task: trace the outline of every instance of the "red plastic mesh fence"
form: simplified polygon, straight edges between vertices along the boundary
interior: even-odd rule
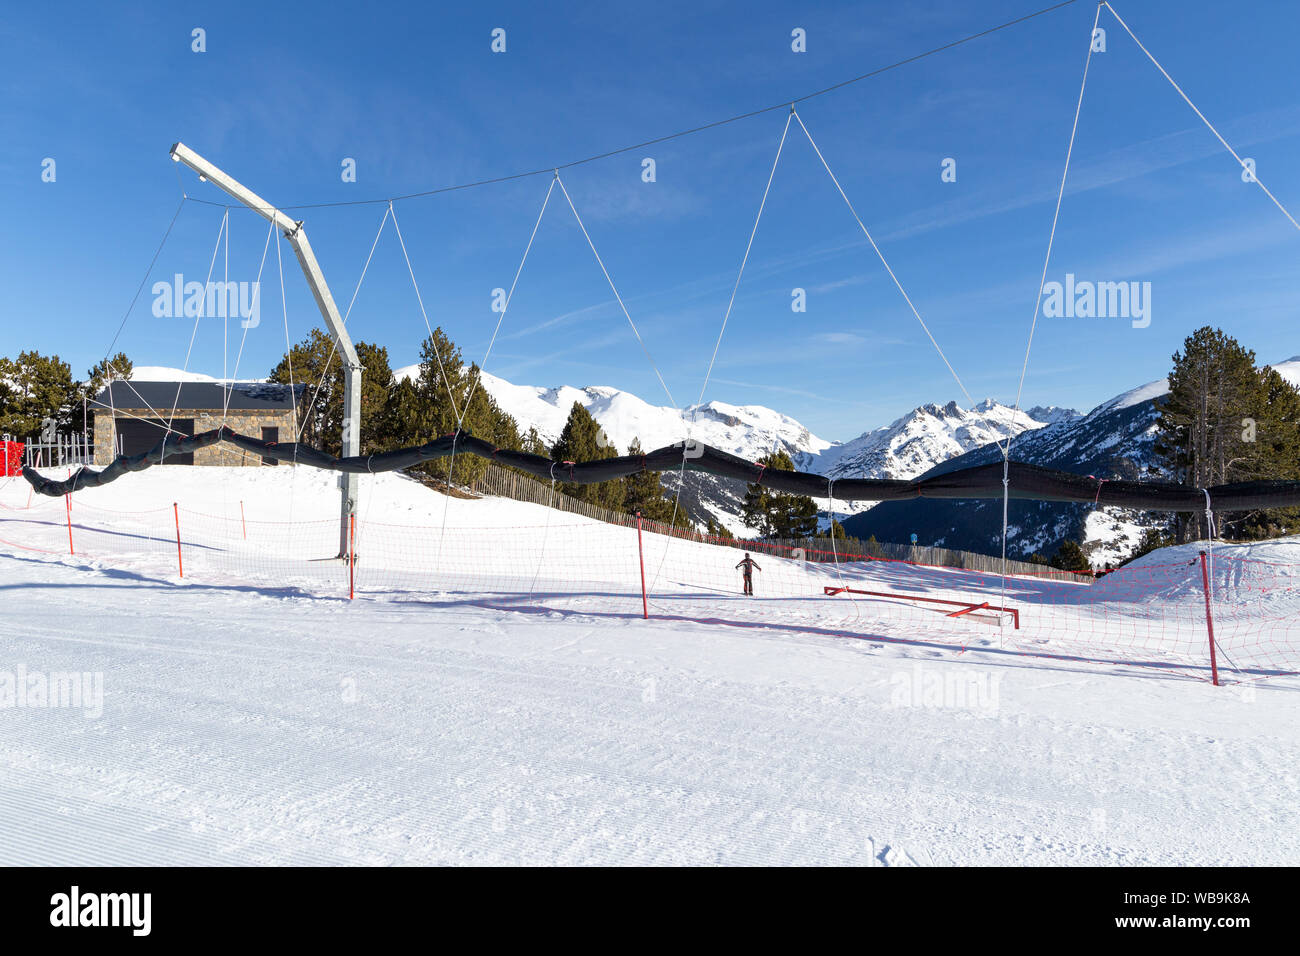
[[[447,525],[355,520],[355,564],[340,558],[338,516],[300,513],[278,521],[249,518],[238,501],[224,502],[225,515],[166,502],[134,512],[108,510],[72,496],[69,521],[65,500],[42,498],[23,506],[25,496],[10,489],[0,510],[0,550],[125,569],[152,580],[180,580],[176,538],[179,523],[185,585],[251,588],[264,592],[346,600],[352,587],[360,600],[401,600],[614,618],[643,616],[642,570],[645,582],[645,610],[655,618],[941,647],[1150,668],[1208,680],[1212,677],[1201,558],[1194,548],[1171,549],[1097,578],[1045,569],[1041,574],[1011,576],[885,560],[847,558],[823,551],[751,546],[753,595],[744,594],[740,548],[646,523],[639,537],[634,518],[625,527],[527,505],[532,524],[485,526],[464,523],[467,510]],[[1300,566],[1234,557],[1231,548],[1214,548],[1207,565],[1219,675],[1226,682],[1300,672]],[[468,518],[490,517],[494,502],[485,501]]]

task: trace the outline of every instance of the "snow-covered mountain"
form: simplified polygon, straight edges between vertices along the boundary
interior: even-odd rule
[[[1154,454],[1157,415],[1154,402],[1168,393],[1168,379],[1160,379],[1115,396],[1081,417],[1067,417],[1018,438],[1011,448],[1012,459],[1079,474],[1128,479],[1163,477]],[[1012,501],[1008,513],[1008,554],[1020,558],[1036,551],[1050,556],[1065,538],[1081,541],[1096,568],[1115,563],[1131,554],[1146,527],[1159,518],[1152,513],[1065,503]],[[907,541],[914,532],[920,543],[995,554],[1001,547],[1001,500],[949,501],[926,499],[885,504],[845,521],[846,531],[864,538],[874,534],[880,541]],[[943,462],[926,473],[933,475],[1000,460],[1002,451],[990,443]],[[1300,388],[1300,355],[1272,366],[1290,383]]]
[[[762,405],[735,405],[718,401],[681,409],[653,405],[629,392],[605,386],[547,388],[515,385],[489,373],[482,373],[483,386],[506,412],[513,416],[523,430],[534,426],[548,443],[557,439],[575,401],[591,413],[615,447],[624,453],[636,437],[647,450],[680,441],[689,430],[694,439],[751,460],[777,450],[786,451],[798,469],[842,477],[914,478],[945,460],[1007,436],[1080,417],[1072,409],[1038,408],[1018,412],[989,399],[968,410],[952,402],[942,406],[927,403],[885,427],[873,429],[846,443],[821,439],[795,419]],[[738,518],[743,487],[704,475],[692,475],[682,496],[687,512],[698,521],[710,516],[740,535],[747,532]],[[842,516],[864,510],[871,504],[836,502],[836,513]],[[420,369],[415,365],[396,369],[395,378],[414,378]],[[665,483],[674,487],[675,476],[669,475]]]
[[[515,418],[522,431],[534,426],[547,444],[558,438],[575,402],[587,409],[597,421],[612,446],[625,453],[636,438],[646,451],[681,441],[688,431],[693,438],[738,456],[755,459],[780,449],[790,455],[798,468],[809,469],[835,444],[819,437],[793,418],[759,405],[739,406],[717,401],[681,409],[653,405],[628,392],[606,386],[571,387],[518,386],[484,371],[481,375],[483,386],[503,410]],[[743,488],[705,475],[692,475],[681,500],[691,518],[702,522],[711,516],[739,534],[745,531],[737,516]],[[395,369],[394,379],[411,379],[418,375],[418,365]],[[673,488],[676,476],[665,476],[665,483]]]
[[[798,459],[809,462],[834,445],[788,416],[760,405],[739,406],[717,401],[680,409],[653,405],[630,393],[606,386],[544,388],[514,385],[496,376],[482,372],[482,384],[502,408],[524,428],[535,426],[546,441],[553,441],[559,436],[575,402],[585,407],[599,423],[613,445],[624,453],[636,438],[646,450],[678,442],[689,432],[696,439],[742,457],[756,458],[779,449]]]
[[[915,409],[889,425],[867,432],[847,443],[834,446],[820,457],[818,470],[832,477],[914,478],[943,462],[972,449],[1057,422],[1070,421],[1081,416],[1074,409],[1044,408],[1017,411],[1011,407],[987,399],[971,409],[963,409],[954,401],[942,406],[928,404]]]

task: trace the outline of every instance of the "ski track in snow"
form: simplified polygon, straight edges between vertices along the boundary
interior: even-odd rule
[[[927,655],[928,666],[994,669],[1000,679],[997,713],[891,705],[892,682],[923,654],[915,648],[653,621],[620,624],[573,615],[561,621],[502,611],[359,600],[353,604],[149,584],[23,556],[0,556],[0,579],[23,612],[3,640],[0,667],[104,672],[105,715],[90,721],[75,710],[0,709],[0,864],[103,864],[721,863],[726,864],[1150,864],[1297,863],[1296,686],[1266,681],[1247,705],[1238,692],[1189,682],[950,654]]]

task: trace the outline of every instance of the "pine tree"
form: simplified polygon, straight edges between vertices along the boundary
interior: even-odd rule
[[[618,457],[617,450],[585,407],[575,401],[561,434],[552,449],[551,456],[557,462],[587,462]],[[626,491],[624,480],[614,480],[590,484],[557,483],[557,489],[570,496],[612,510],[623,510]]]
[[[705,524],[705,533],[709,536],[723,540],[734,540],[734,534],[725,526],[715,520],[712,516],[707,516]]]
[[[1142,556],[1158,549],[1170,546],[1176,543],[1174,536],[1168,529],[1161,527],[1149,527],[1144,530],[1137,547],[1125,560],[1120,563],[1121,567],[1133,561]]]
[[[1240,422],[1242,440],[1253,447],[1252,478],[1272,480],[1300,480],[1300,392],[1270,366],[1259,370],[1259,388],[1256,396],[1255,413]],[[1254,539],[1293,534],[1300,529],[1300,508],[1280,508],[1220,516],[1220,525],[1225,533],[1238,537]]]
[[[386,347],[359,341],[355,346],[363,368],[361,394],[361,431],[360,454],[367,455],[394,448],[391,424],[387,415],[387,409],[393,376]],[[341,419],[342,372],[340,368],[340,415]]]
[[[503,412],[482,384],[480,371],[476,365],[465,365],[460,351],[440,327],[422,343],[419,370],[415,382],[398,382],[390,392],[387,437],[390,448],[419,445],[456,432],[459,423],[461,431],[501,448],[517,449],[521,444],[516,420]],[[468,485],[481,476],[489,466],[487,459],[460,452],[459,446],[453,462],[451,456],[422,463],[411,469],[445,483],[449,480],[455,485]]]
[[[1051,567],[1067,571],[1085,571],[1090,569],[1091,565],[1080,545],[1072,540],[1066,539],[1062,543],[1049,563]]]
[[[79,385],[73,399],[69,425],[73,432],[86,432],[93,427],[96,412],[100,410],[97,403],[98,397],[105,387],[114,381],[129,380],[133,372],[133,362],[125,353],[119,352],[112,356],[102,359],[87,371],[87,379]]]
[[[80,403],[80,391],[72,376],[70,366],[56,355],[43,356],[33,351],[20,353],[18,359],[0,358],[0,433],[7,433],[18,438],[36,437],[47,420],[52,420],[57,430],[66,432],[71,424],[72,406]]]
[[[1218,329],[1203,326],[1185,340],[1183,351],[1174,353],[1169,395],[1158,403],[1156,452],[1169,471],[1180,481],[1198,489],[1236,481],[1300,478],[1300,393],[1270,368],[1255,369],[1255,354]],[[1267,536],[1297,527],[1300,509],[1278,509],[1268,512],[1216,516],[1221,526],[1247,537]],[[1183,541],[1208,534],[1203,511],[1179,516],[1176,539]]]
[[[816,503],[811,497],[778,493],[763,485],[750,484],[743,500],[741,517],[746,526],[756,530],[760,536],[789,539],[810,537],[816,532],[818,524]],[[785,451],[777,451],[760,460],[772,470],[794,471],[793,462]]]
[[[550,458],[550,450],[535,426],[531,426],[522,437],[520,447],[524,452]]]
[[[303,442],[337,456],[342,454],[342,440],[344,393],[344,366],[331,338],[315,327],[303,341],[293,346],[269,374],[268,381],[283,384],[293,383],[302,387],[298,410],[298,428]],[[361,397],[361,454],[370,454],[386,449],[388,424],[386,413],[392,375],[386,347],[359,341],[354,345],[363,367]],[[282,436],[283,441],[291,440],[289,436]]]

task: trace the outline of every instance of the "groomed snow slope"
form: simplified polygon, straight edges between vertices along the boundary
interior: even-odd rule
[[[76,708],[0,706],[0,863],[534,863],[1179,864],[1300,862],[1296,800],[1300,684],[1288,677],[1219,689],[1187,676],[1196,665],[1181,644],[1186,575],[1159,590],[1160,568],[1191,564],[1194,552],[1144,558],[1148,584],[1139,603],[1113,576],[1093,586],[1012,580],[1009,593],[1026,619],[1020,634],[976,614],[954,620],[888,603],[848,602],[818,593],[834,570],[759,556],[758,598],[738,597],[732,550],[646,535],[652,620],[640,619],[634,532],[515,502],[449,500],[399,476],[377,476],[363,485],[357,600],[347,601],[347,567],[324,558],[337,544],[333,476],[301,469],[157,468],[72,497],[75,556],[69,556],[63,500],[28,501],[24,482],[0,484],[0,585],[10,594],[10,626],[0,641],[0,673],[90,672],[103,675],[103,714],[93,719]],[[1173,668],[1144,668],[1007,654],[1001,644],[1061,641],[1061,634],[1033,632],[1032,617],[1092,621],[1108,587],[1125,623],[1160,621]],[[933,595],[961,592],[960,573],[880,566],[843,570],[853,583]],[[1250,552],[1289,573],[1298,557],[1295,541]],[[177,578],[172,501],[181,511],[187,573]],[[1216,549],[1223,575],[1250,556]],[[1113,634],[1112,604],[1093,640]]]

